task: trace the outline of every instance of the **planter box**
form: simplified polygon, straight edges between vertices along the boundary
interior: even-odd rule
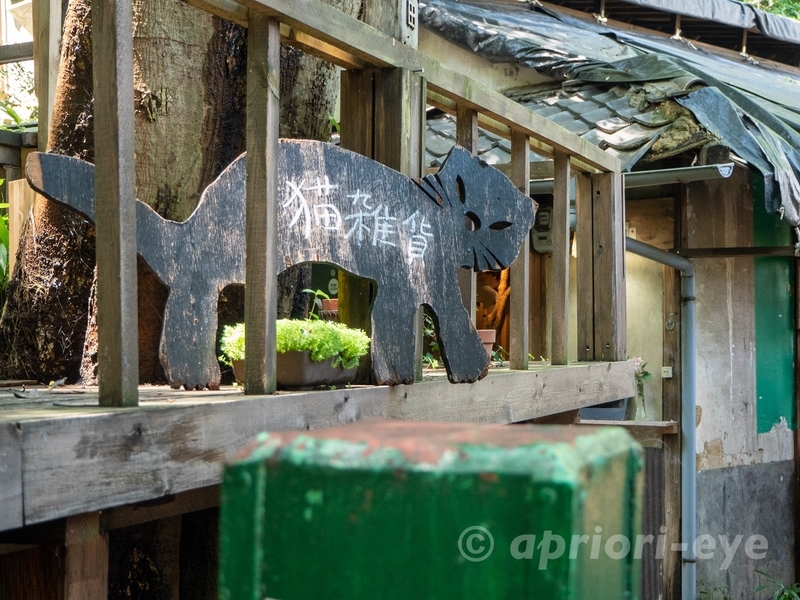
[[[324,385],[343,385],[349,383],[356,376],[357,368],[347,370],[332,366],[332,358],[318,363],[311,360],[308,351],[292,351],[277,354],[276,374],[278,387],[284,389],[308,389]],[[244,361],[233,361],[234,375],[237,381],[244,382]]]

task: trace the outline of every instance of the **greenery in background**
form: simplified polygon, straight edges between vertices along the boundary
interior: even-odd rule
[[[343,324],[321,320],[295,320],[281,319],[276,322],[276,349],[279,354],[291,351],[309,351],[311,360],[317,362],[333,358],[333,366],[340,366],[346,370],[357,366],[360,358],[369,351],[370,338],[361,330],[349,328]],[[243,360],[245,356],[244,344],[245,330],[244,323],[231,326],[225,326],[221,337],[220,348],[222,355],[219,360],[228,365],[235,360]]]
[[[319,319],[319,315],[315,313],[315,310],[320,311],[323,309],[321,299],[330,300],[330,296],[321,290],[304,289],[302,293],[307,293],[313,296],[311,309],[309,313],[309,318],[314,320]]]
[[[784,586],[782,582],[776,578],[760,570],[755,570],[756,573],[768,580],[767,582],[754,590],[754,593],[769,590],[775,588],[772,598],[774,600],[800,600],[800,584],[795,583],[788,587]]]
[[[34,85],[34,78],[32,67],[27,63],[15,63],[7,65],[5,70],[0,70],[0,75],[4,81],[4,89],[0,93],[0,123],[7,125],[17,125],[25,121],[34,121],[38,119],[38,108]]]
[[[440,360],[441,356],[439,343],[433,319],[430,313],[426,309],[423,322],[423,349],[424,353],[422,358],[424,367],[432,369],[437,369],[440,365]]]
[[[768,12],[796,19],[800,19],[800,0],[743,0],[747,3]]]

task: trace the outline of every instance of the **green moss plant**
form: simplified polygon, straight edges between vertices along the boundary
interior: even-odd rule
[[[346,370],[357,366],[360,358],[368,352],[370,339],[362,330],[349,328],[342,324],[323,320],[293,320],[279,319],[276,324],[276,349],[279,354],[291,351],[308,351],[312,361],[319,362],[333,358],[333,366],[340,366]],[[223,352],[220,360],[226,364],[245,358],[244,341],[245,330],[243,323],[230,326],[224,326],[219,349]]]

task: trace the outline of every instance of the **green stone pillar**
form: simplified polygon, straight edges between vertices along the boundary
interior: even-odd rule
[[[364,422],[347,427],[299,433],[265,433],[232,464],[225,467],[222,487],[220,600],[312,600],[335,599],[359,600],[552,599],[638,599],[642,547],[654,542],[640,538],[641,447],[623,429],[549,426],[509,426],[400,422]]]

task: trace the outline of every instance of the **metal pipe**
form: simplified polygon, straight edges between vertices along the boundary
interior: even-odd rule
[[[681,540],[682,562],[681,576],[682,586],[682,600],[696,600],[696,557],[695,550],[696,528],[696,323],[695,273],[693,264],[689,259],[659,249],[628,237],[626,241],[626,250],[680,271],[682,304],[681,319],[681,491]]]

